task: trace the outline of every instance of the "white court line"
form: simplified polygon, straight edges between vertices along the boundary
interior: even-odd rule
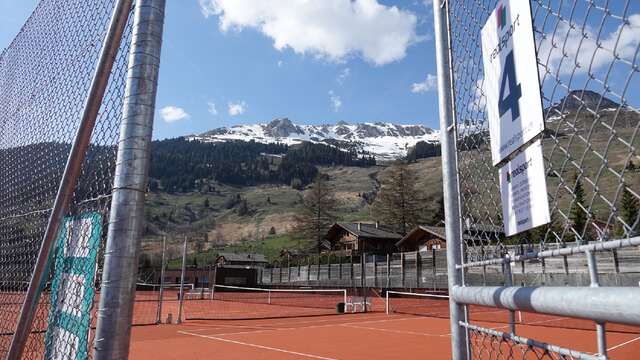
[[[385,332],[403,334],[416,335],[421,336],[440,337],[441,335],[436,334],[420,333],[416,332],[399,330],[385,329],[370,327],[366,327],[354,325],[346,324],[342,324],[341,326],[359,329],[370,330],[380,331]]]
[[[607,349],[607,351],[611,351],[621,347],[629,344],[630,343],[634,342],[638,340],[640,340],[640,337],[636,337],[636,338],[630,340],[617,345]]]
[[[325,357],[309,354],[303,353],[277,348],[243,342],[210,336],[200,334],[196,334],[183,331],[177,331],[181,334],[199,337],[225,342],[257,348],[285,353],[295,355],[311,358],[317,359],[328,360],[337,360],[337,359]]]
[[[283,327],[279,328],[275,327],[265,327],[245,325],[231,325],[219,324],[207,329],[203,328],[201,329],[189,330],[193,332],[198,331],[206,331],[229,328],[241,328],[255,329],[250,331],[244,331],[216,334],[213,335],[217,336],[226,336],[241,335],[261,333],[275,331],[282,331],[304,329],[324,328],[328,327],[356,325],[366,323],[377,323],[390,321],[415,319],[415,316],[410,318],[401,318],[370,321],[366,322],[358,321],[352,321],[319,325],[298,326],[290,327]],[[364,329],[373,329],[378,330],[380,329],[361,327]],[[440,335],[429,335],[432,336],[442,336]],[[420,334],[419,332],[414,334]]]

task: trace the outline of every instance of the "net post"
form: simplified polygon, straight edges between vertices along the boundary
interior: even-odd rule
[[[160,285],[158,301],[157,314],[157,318],[156,323],[161,325],[162,321],[162,316],[163,294],[164,287],[165,269],[165,264],[166,242],[166,236],[163,236],[163,244],[161,262],[161,266]]]
[[[184,283],[186,268],[186,263],[187,241],[187,236],[184,237],[183,248],[182,261],[181,272],[181,276],[179,294],[179,309],[178,313],[177,324],[181,324],[182,322],[183,309],[184,299]]]
[[[462,280],[462,271],[455,267],[462,262],[462,245],[460,207],[456,141],[457,134],[454,108],[453,83],[449,19],[448,20],[448,0],[433,0],[436,54],[438,98],[441,135],[441,144],[443,179],[443,188],[446,228],[448,284],[449,290],[463,285]],[[452,360],[465,360],[469,358],[468,336],[465,328],[459,325],[465,319],[463,306],[452,299],[448,302],[450,306],[452,353]]]
[[[21,358],[37,309],[43,283],[48,272],[49,261],[60,226],[79,179],[96,121],[109,80],[111,71],[118,51],[127,21],[132,0],[121,0],[116,2],[102,47],[95,72],[93,76],[83,109],[82,117],[73,142],[56,195],[29,284],[7,355],[7,359],[17,359]]]
[[[387,291],[385,293],[385,312],[388,316],[389,314],[389,292],[387,288]]]

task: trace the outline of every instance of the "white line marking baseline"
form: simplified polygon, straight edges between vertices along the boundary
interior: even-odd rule
[[[629,344],[630,343],[634,342],[638,340],[640,340],[640,337],[636,337],[636,338],[630,340],[614,346],[607,349],[607,351],[611,351],[613,350]]]
[[[243,342],[210,336],[200,334],[196,334],[183,331],[178,331],[178,333],[186,335],[194,336],[218,341],[230,343],[257,348],[261,349],[274,351],[316,359],[329,360],[336,360],[338,359],[331,358],[310,354],[303,353],[277,348]]]

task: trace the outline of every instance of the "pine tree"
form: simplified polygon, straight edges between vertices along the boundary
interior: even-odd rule
[[[639,203],[637,198],[625,187],[621,200],[621,210],[620,214],[622,219],[629,227],[633,227],[634,223],[635,223],[638,216],[639,210]],[[619,232],[618,230],[618,235],[623,236],[625,233],[624,229],[621,226]],[[631,232],[630,236],[634,236],[634,232],[632,228]]]
[[[299,214],[295,218],[296,222],[295,231],[301,238],[312,243],[319,253],[320,251],[322,242],[327,231],[336,220],[336,202],[334,189],[328,182],[325,175],[318,174],[304,196],[302,209]]]
[[[444,222],[445,216],[444,201],[444,197],[442,196],[443,197],[439,197],[435,211],[431,217],[431,224],[435,226]]]
[[[578,178],[574,173],[573,180],[575,184],[574,191],[574,202],[570,214],[570,218],[573,228],[578,234],[582,234],[586,225],[587,217],[585,213],[582,208],[584,205],[584,198],[585,194],[583,186],[581,182]]]
[[[416,172],[405,163],[397,162],[390,167],[381,177],[380,181],[381,185],[380,190],[373,205],[373,213],[375,218],[390,226],[396,231],[402,234],[406,234],[409,230],[423,221],[422,216],[425,200],[424,202],[422,194],[417,185],[418,176]]]

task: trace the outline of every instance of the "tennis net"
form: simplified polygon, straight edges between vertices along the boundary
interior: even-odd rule
[[[449,296],[445,293],[387,291],[385,297],[385,308],[387,314],[401,314],[441,318],[449,318]],[[518,311],[515,314],[515,323],[519,325],[549,327],[585,330],[595,330],[595,323],[589,320],[563,317],[538,313],[533,313]],[[469,321],[473,323],[490,323],[509,324],[509,310],[475,305],[467,306],[469,317]],[[620,324],[607,323],[607,331],[640,334],[640,327]]]
[[[211,289],[194,289],[185,294],[185,313],[186,319],[251,319],[310,316],[336,314],[337,303],[346,302],[347,296],[347,289],[323,289],[307,288],[285,289],[258,288],[222,285],[216,285]]]

